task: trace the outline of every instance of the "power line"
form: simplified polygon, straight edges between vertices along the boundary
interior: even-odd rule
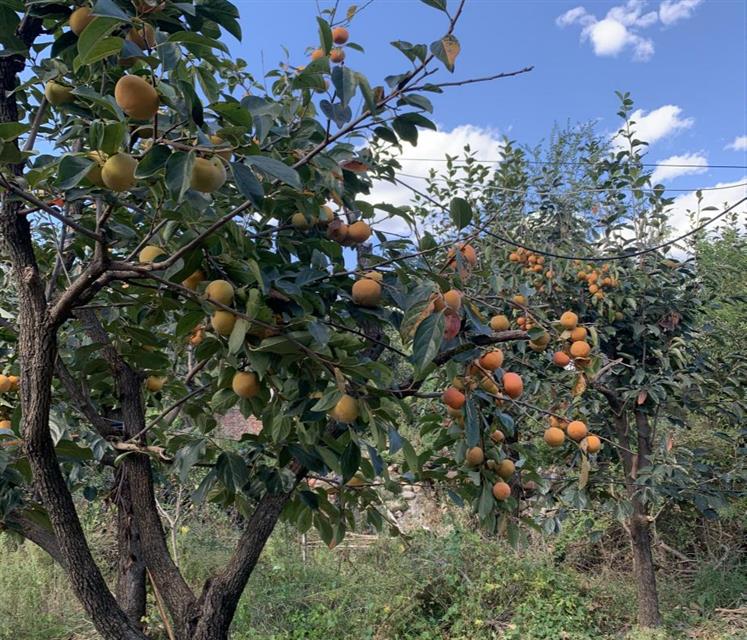
[[[707,227],[743,203],[747,201],[746,196],[714,217],[678,237],[648,248],[620,254],[607,256],[582,256],[561,254],[537,249],[496,233],[483,229],[484,233],[514,247],[521,248],[536,254],[558,259],[577,260],[589,262],[604,262],[622,260],[647,254],[675,244]],[[407,188],[425,198],[444,212],[449,213],[449,209],[431,197],[396,178],[394,179]]]
[[[710,164],[682,163],[640,163],[640,166],[655,167],[688,168],[717,169],[747,169],[747,165]],[[584,166],[589,163],[566,161],[550,161],[528,160],[525,159],[521,161],[528,164],[545,165]],[[447,158],[408,158],[396,158],[405,161],[440,162],[447,162]],[[487,159],[471,158],[477,163],[498,163],[503,161],[503,158]],[[466,166],[465,161],[457,160],[459,166]]]
[[[605,188],[588,188],[577,190],[559,192],[565,195],[569,195],[591,193],[596,192],[623,191],[623,190],[653,192],[658,191],[657,189],[649,188],[621,187],[609,187]],[[743,187],[747,187],[747,182],[727,186],[684,189],[665,188],[660,191],[677,192],[683,192],[688,193],[698,191],[714,191],[732,189]],[[449,179],[442,176],[423,176],[399,172],[398,175],[421,180],[439,180],[443,181]],[[491,186],[490,189],[501,191],[524,193],[526,189]],[[547,191],[534,187],[538,191],[545,193]]]

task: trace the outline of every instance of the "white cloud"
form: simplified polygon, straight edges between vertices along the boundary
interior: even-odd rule
[[[737,151],[747,151],[747,135],[735,137],[734,141],[727,145],[726,145],[725,149]]]
[[[685,175],[701,174],[707,172],[707,157],[702,153],[688,153],[680,155],[673,155],[658,163],[652,175],[652,184],[658,184],[667,183],[676,178]],[[675,166],[677,165],[696,165],[694,166]]]
[[[675,105],[665,105],[647,113],[640,109],[635,110],[631,115],[630,120],[636,123],[632,125],[636,138],[646,142],[650,145],[663,138],[682,129],[687,129],[693,126],[695,120],[690,117],[682,117],[682,108]],[[618,148],[627,145],[626,141],[619,137],[615,137],[612,145]]]
[[[747,196],[747,174],[740,179],[732,182],[718,183],[711,186],[719,189],[715,190],[702,190],[702,199],[699,206],[695,191],[681,194],[675,198],[669,216],[669,224],[672,236],[681,235],[708,218],[718,214],[731,204],[736,202]],[[747,221],[747,203],[744,203],[734,210],[739,213],[741,222]],[[711,233],[728,223],[723,219],[718,221],[708,228]],[[700,206],[701,213],[699,218],[691,218],[691,213],[698,212]],[[707,207],[717,207],[711,211],[702,211]]]
[[[576,23],[584,24],[595,20],[586,10],[583,6],[579,6],[567,11],[556,19],[556,25],[563,27]]]
[[[695,8],[702,0],[682,0],[678,1],[666,0],[660,4],[659,11],[645,11],[647,0],[629,0],[624,4],[612,7],[603,18],[598,18],[581,5],[571,9],[556,18],[556,24],[562,28],[577,24],[582,27],[581,41],[590,41],[596,56],[616,56],[626,49],[631,50],[635,61],[647,61],[654,55],[655,47],[652,39],[641,35],[641,31],[652,27],[660,22],[666,26],[691,16]]]
[[[665,0],[660,4],[659,13],[659,18],[664,25],[668,25],[673,24],[681,20],[690,18],[697,6],[701,4],[702,0]]]
[[[427,176],[431,168],[440,171],[444,169],[445,163],[441,161],[432,162],[416,160],[420,158],[443,160],[447,154],[451,156],[464,156],[464,146],[468,145],[478,159],[496,159],[500,156],[502,144],[497,130],[467,124],[458,126],[450,131],[442,130],[437,131],[419,130],[418,145],[414,147],[403,141],[401,154],[397,158],[402,167],[401,173],[420,176]],[[367,196],[367,201],[374,204],[383,202],[399,206],[407,205],[411,202],[413,195],[412,191],[402,185],[381,181],[375,182],[371,195]],[[376,225],[377,229],[394,233],[409,234],[409,229],[406,223],[399,218],[391,218],[383,221]],[[421,191],[425,189],[426,181],[401,175],[397,175],[400,180]],[[377,210],[377,218],[382,214]]]

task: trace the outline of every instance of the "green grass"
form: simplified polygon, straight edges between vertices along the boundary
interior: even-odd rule
[[[720,607],[735,607],[747,588],[744,567],[715,568],[704,565],[688,580],[662,573],[659,577],[666,630],[655,634],[635,631],[635,590],[629,574],[602,561],[578,570],[581,538],[557,540],[564,559],[560,561],[550,545],[541,544],[520,553],[513,550],[504,542],[464,530],[437,537],[423,532],[408,543],[398,539],[382,539],[364,548],[330,550],[314,546],[303,563],[298,535],[283,529],[276,531],[238,607],[231,640],[585,640],[589,639],[654,640],[689,638],[700,640],[735,640],[746,637],[744,628],[731,628],[713,612]],[[29,543],[16,548],[6,543],[0,547],[0,640],[93,640],[97,638],[72,596],[62,571]],[[181,566],[196,586],[228,556],[234,534],[207,522],[194,521],[179,536]],[[586,547],[587,554],[602,554],[603,542]],[[110,544],[103,536],[96,539],[96,546]]]

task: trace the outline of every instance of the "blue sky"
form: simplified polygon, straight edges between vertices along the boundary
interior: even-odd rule
[[[462,46],[453,78],[443,69],[435,78],[443,80],[478,77],[534,65],[534,72],[520,77],[452,89],[433,99],[440,134],[426,134],[416,149],[404,149],[403,170],[424,176],[431,165],[415,158],[442,157],[444,150],[455,153],[469,140],[481,157],[496,157],[499,137],[504,134],[523,143],[535,144],[547,136],[554,123],[598,120],[602,131],[612,131],[618,126],[616,90],[631,91],[650,145],[649,162],[747,165],[747,2],[743,0],[628,0],[608,1],[521,0],[468,0],[456,32]],[[365,47],[365,54],[349,50],[346,64],[367,74],[373,83],[383,83],[383,76],[407,69],[406,59],[388,43],[396,39],[428,44],[444,33],[446,16],[417,0],[375,0],[351,23],[351,40]],[[282,46],[287,47],[292,64],[305,64],[307,47],[317,45],[315,0],[235,0],[242,16],[243,43],[231,43],[231,54],[245,58],[259,76],[285,58]],[[657,176],[670,188],[682,190],[746,182],[746,169],[661,169]],[[706,204],[720,205],[747,195],[744,187],[709,192]],[[679,209],[672,224],[677,228],[688,226],[685,208],[694,208],[695,196],[681,192]],[[375,196],[403,205],[408,196],[400,189],[381,187]],[[353,3],[340,1],[341,12]],[[334,4],[328,0],[319,0],[323,8]],[[447,1],[453,10],[458,0]]]

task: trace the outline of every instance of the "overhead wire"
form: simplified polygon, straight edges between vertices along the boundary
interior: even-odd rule
[[[484,233],[500,241],[515,247],[524,249],[536,254],[557,259],[577,260],[589,262],[604,262],[622,260],[650,253],[677,243],[709,226],[736,208],[747,200],[747,196],[725,209],[720,213],[685,233],[674,238],[650,247],[620,254],[604,256],[589,256],[567,255],[538,249],[483,228]],[[416,193],[447,213],[449,213],[448,208],[431,197],[395,177],[396,182]]]
[[[698,191],[715,191],[733,189],[743,187],[747,187],[747,182],[724,186],[681,189],[675,189],[663,187],[659,189],[627,186],[600,188],[589,188],[558,192],[564,195],[572,195],[599,192],[617,191],[635,191],[654,192],[658,191],[681,192],[688,193]],[[448,178],[441,176],[423,176],[401,172],[398,172],[398,175],[414,179],[447,181]],[[509,192],[524,193],[526,189],[490,186],[490,189]],[[539,192],[546,192],[545,190],[538,187],[532,187]]]

